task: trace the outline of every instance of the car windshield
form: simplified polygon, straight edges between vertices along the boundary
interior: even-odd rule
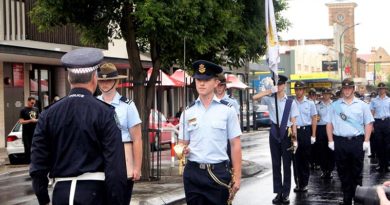
[[[18,121],[12,131],[13,132],[18,132],[22,131],[22,126]]]

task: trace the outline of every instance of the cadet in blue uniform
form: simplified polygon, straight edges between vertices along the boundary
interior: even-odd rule
[[[134,182],[136,180],[140,179],[142,160],[142,147],[141,120],[134,102],[119,94],[116,89],[120,80],[128,77],[120,74],[119,76],[115,65],[111,63],[106,63],[100,66],[100,70],[98,73],[98,82],[99,88],[103,95],[98,96],[98,99],[103,101],[115,107],[115,110],[119,120],[122,136],[122,140],[124,144],[126,163],[128,182],[128,201],[126,204],[130,203]]]
[[[309,162],[311,150],[311,144],[314,144],[316,140],[317,114],[317,110],[313,101],[307,99],[304,95],[306,86],[303,81],[297,81],[294,86],[295,90],[296,97],[295,101],[297,104],[299,112],[299,116],[297,118],[297,131],[298,147],[296,153],[296,162],[292,165],[297,167],[294,168],[295,181],[297,185],[294,189],[295,192],[305,192],[308,190],[307,187],[309,181],[310,171]]]
[[[270,114],[270,118],[272,122],[269,140],[272,161],[273,181],[273,192],[277,194],[272,203],[277,204],[281,203],[286,204],[290,203],[289,196],[291,188],[291,163],[293,151],[292,146],[292,140],[295,145],[297,144],[296,139],[291,139],[295,137],[297,132],[295,122],[296,124],[296,118],[299,114],[296,103],[292,100],[287,98],[285,93],[286,83],[288,79],[287,76],[279,75],[278,85],[269,90],[266,90],[253,96],[253,100],[261,99],[261,104],[268,106],[268,110]],[[277,125],[275,98],[275,93],[277,94],[278,102],[277,100],[279,127]],[[292,131],[292,136],[289,136],[288,129],[290,126]],[[281,166],[283,160],[283,178],[281,172]]]
[[[230,103],[235,110],[239,118],[240,112],[240,106],[237,101],[237,100],[229,96],[226,91],[227,89],[226,82],[227,84],[226,78],[222,72],[219,76],[218,74],[218,78],[220,82],[215,90],[215,95],[216,95],[218,99],[224,100]]]
[[[213,63],[202,60],[198,60],[192,64],[195,73],[193,76],[199,96],[197,100],[184,110],[180,119],[179,144],[187,147],[183,151],[188,157],[188,161],[185,167],[183,177],[186,200],[188,205],[196,205],[213,204],[218,205],[227,204],[229,199],[233,198],[235,193],[239,190],[241,177],[241,145],[240,138],[241,132],[236,112],[232,106],[226,101],[218,99],[214,94],[214,90],[218,85],[219,81],[216,75],[224,71],[221,67]],[[230,172],[229,159],[227,153],[227,140],[230,139],[232,165],[233,169],[233,180]],[[232,179],[234,183],[230,189],[230,195],[228,186]]]
[[[325,88],[322,93],[323,97],[322,101],[316,105],[318,116],[317,130],[316,141],[318,149],[319,157],[320,167],[322,171],[321,178],[328,179],[332,178],[332,172],[334,168],[334,155],[333,151],[329,149],[328,144],[328,140],[326,132],[326,122],[325,120],[329,114],[332,102],[331,98],[332,92],[330,88]]]
[[[379,166],[377,170],[380,172],[388,172],[388,162],[390,155],[390,114],[390,98],[386,95],[387,87],[383,82],[378,84],[378,96],[372,100],[370,104],[370,108],[375,119],[374,126],[375,143],[377,150],[379,161]]]
[[[343,200],[342,204],[347,205],[351,205],[357,185],[362,185],[362,175],[364,152],[369,146],[369,140],[372,129],[372,124],[374,119],[367,104],[354,96],[354,81],[348,78],[342,81],[342,98],[332,103],[330,113],[325,121],[327,122],[327,133],[329,142],[328,147],[335,151],[335,159],[338,175],[341,181],[343,193]]]
[[[55,180],[52,204],[59,205],[65,204],[100,205],[110,204],[115,205],[125,205],[126,178],[125,159],[121,133],[117,123],[115,111],[113,107],[97,99],[91,94],[95,92],[97,85],[97,70],[103,58],[103,54],[100,50],[92,48],[83,48],[70,51],[61,58],[62,65],[68,68],[68,79],[71,85],[71,91],[68,95],[50,106],[40,115],[33,139],[30,172],[32,178],[33,188],[40,205],[46,204],[50,202],[48,191],[48,181],[47,174]]]

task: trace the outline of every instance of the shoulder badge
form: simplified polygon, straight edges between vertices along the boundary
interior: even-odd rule
[[[130,104],[134,101],[130,99],[129,99],[124,96],[123,95],[120,99],[120,101],[125,102],[126,104]]]
[[[220,100],[221,103],[230,107],[232,107],[232,104],[229,102],[224,100]]]
[[[195,102],[194,100],[191,104],[186,107],[186,110],[193,106],[194,104],[195,106]]]
[[[115,107],[107,103],[102,100],[99,100],[98,98],[94,98],[99,102],[102,103],[107,106],[113,109],[115,109]]]

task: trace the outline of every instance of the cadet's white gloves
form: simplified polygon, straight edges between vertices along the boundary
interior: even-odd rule
[[[271,88],[271,92],[274,93],[276,93],[278,91],[278,87],[276,86],[272,86]]]
[[[328,146],[333,152],[334,150],[334,141],[330,142],[328,142]]]
[[[311,137],[311,144],[314,144],[316,141],[316,137],[312,136]]]
[[[363,144],[363,151],[367,151],[370,146],[370,142],[368,141],[364,141]]]

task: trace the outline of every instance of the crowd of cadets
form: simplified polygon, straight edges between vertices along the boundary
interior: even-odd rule
[[[277,196],[272,200],[273,204],[289,204],[290,181],[291,175],[289,170],[292,162],[294,180],[296,185],[294,192],[300,193],[308,191],[308,184],[311,170],[322,170],[321,178],[325,180],[331,179],[333,170],[336,170],[341,182],[343,197],[341,204],[352,204],[356,187],[362,184],[362,174],[364,154],[369,150],[369,157],[379,159],[377,171],[383,173],[388,172],[388,162],[390,154],[390,130],[385,128],[390,126],[390,99],[387,95],[389,90],[384,83],[379,83],[376,92],[366,95],[360,88],[356,93],[354,80],[348,78],[343,80],[339,91],[333,91],[328,88],[323,88],[321,94],[313,88],[309,88],[304,81],[296,81],[294,85],[295,98],[288,98],[285,92],[287,76],[279,76],[278,84],[253,96],[253,100],[259,100],[261,104],[268,106],[272,123],[270,131],[270,144],[273,174],[274,192]],[[289,126],[290,136],[285,132]],[[278,108],[278,118],[276,118],[276,108]],[[276,97],[278,100],[276,105],[275,101]],[[283,163],[283,173],[281,168]]]

